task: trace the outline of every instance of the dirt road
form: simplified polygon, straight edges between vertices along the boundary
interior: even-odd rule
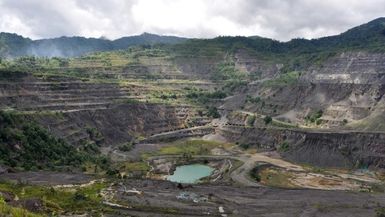
[[[231,179],[235,182],[244,186],[251,186],[256,187],[261,185],[253,180],[249,175],[249,172],[260,162],[268,163],[276,166],[290,170],[297,171],[305,171],[302,167],[280,159],[276,159],[265,155],[265,153],[257,153],[253,154],[243,154],[238,156],[216,155],[196,155],[192,157],[197,158],[220,159],[230,159],[240,161],[244,163],[237,168],[233,170],[230,174]],[[160,156],[151,157],[150,160],[166,158],[173,157],[181,157],[181,155],[164,155]]]

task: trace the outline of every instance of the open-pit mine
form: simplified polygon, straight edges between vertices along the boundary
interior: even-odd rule
[[[336,36],[310,40],[300,39],[282,42],[256,37],[220,37],[212,39],[195,39],[173,38],[161,43],[145,43],[105,49],[97,49],[75,55],[55,57],[32,56],[27,53],[12,53],[12,48],[27,38],[5,33],[0,33],[0,202],[0,216],[193,216],[336,217],[385,217],[385,18],[380,18]],[[146,34],[136,37],[165,37]]]

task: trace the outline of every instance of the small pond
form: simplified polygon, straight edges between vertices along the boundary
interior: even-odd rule
[[[176,170],[175,170],[173,175],[171,175],[167,176],[167,180],[174,182],[183,183],[194,183],[198,182],[201,178],[206,177],[211,175],[214,170],[215,169],[211,167],[206,165],[200,164],[193,164],[191,165],[185,165],[176,167]]]

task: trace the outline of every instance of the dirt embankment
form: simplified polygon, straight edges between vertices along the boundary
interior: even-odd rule
[[[230,141],[237,141],[241,144],[249,144],[253,147],[264,150],[278,150],[284,158],[294,162],[302,163],[306,163],[317,166],[326,167],[365,168],[369,167],[376,168],[385,168],[385,147],[384,149],[385,134],[381,133],[351,132],[340,132],[310,131],[270,128],[254,128],[232,127],[226,127],[221,130],[221,134]]]

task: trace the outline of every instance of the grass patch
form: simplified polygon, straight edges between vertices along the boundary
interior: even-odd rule
[[[4,216],[21,217],[43,217],[43,215],[33,213],[21,208],[17,207],[13,207],[8,205],[4,202],[3,198],[0,197],[0,216]]]
[[[146,172],[150,170],[150,167],[147,162],[126,162],[119,164],[120,166],[120,170],[124,172]]]
[[[320,118],[322,117],[323,113],[323,111],[322,110],[318,110],[316,111],[311,113],[305,117],[305,121],[308,122],[317,124],[317,125],[321,124],[321,122]]]
[[[298,126],[294,124],[281,121],[275,120],[277,119],[272,119],[271,125],[276,126],[274,127],[289,128],[297,128]]]
[[[300,73],[296,71],[292,71],[284,74],[282,74],[277,78],[270,80],[264,82],[263,85],[269,87],[280,86],[293,85],[297,83],[300,76]]]
[[[227,148],[232,144],[218,142],[214,141],[210,141],[197,139],[192,139],[194,140],[182,140],[171,143],[167,146],[165,146],[159,149],[159,151],[155,153],[153,153],[149,154],[153,156],[158,155],[205,155],[210,154],[210,153],[212,149],[221,147],[223,148]],[[143,155],[146,156],[150,156],[147,154]]]
[[[216,70],[211,77],[211,79],[216,80],[241,80],[246,78],[246,73],[241,71],[237,70],[235,66],[235,62],[231,61],[232,60],[227,60],[227,61],[220,63],[217,65],[217,69]]]
[[[247,119],[247,125],[251,127],[254,126],[254,123],[256,119],[256,116],[254,115],[250,115],[252,116],[248,116]]]
[[[295,186],[291,184],[290,180],[292,177],[290,174],[275,168],[271,167],[266,167],[268,168],[261,168],[259,172],[260,181],[262,184],[274,187],[289,188],[295,187]]]
[[[39,198],[43,200],[47,210],[51,213],[60,213],[69,211],[77,213],[90,212],[98,212],[102,210],[104,206],[102,204],[102,199],[99,193],[103,188],[107,187],[107,183],[96,183],[92,185],[84,187],[64,188],[56,188],[41,186],[31,186],[4,182],[0,184],[0,191],[11,192],[21,199]]]

